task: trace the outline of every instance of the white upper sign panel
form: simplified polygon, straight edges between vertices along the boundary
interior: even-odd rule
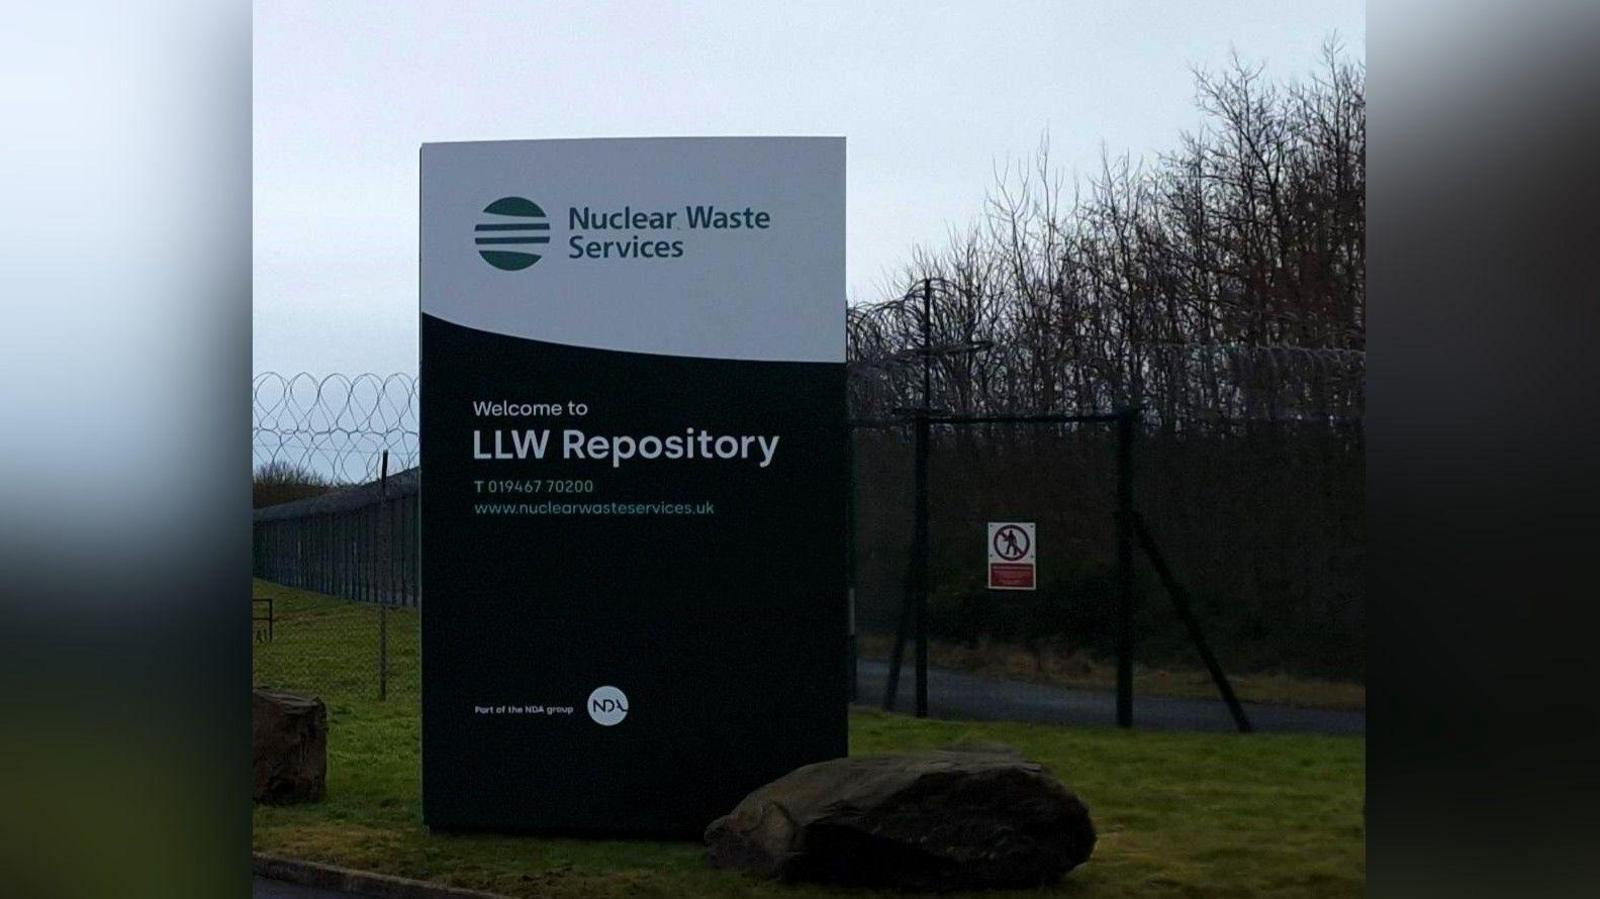
[[[582,347],[693,357],[842,363],[845,348],[844,221],[845,142],[843,138],[662,138],[484,142],[423,144],[421,152],[421,310],[426,314],[480,330]]]

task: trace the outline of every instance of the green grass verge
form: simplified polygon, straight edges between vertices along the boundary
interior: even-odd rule
[[[1364,892],[1364,739],[1349,737],[1152,733],[1015,724],[927,721],[859,709],[851,712],[852,754],[942,746],[961,741],[1006,742],[1051,768],[1088,803],[1101,836],[1093,858],[1052,890],[983,895],[1115,897],[1212,896],[1352,897]],[[388,613],[390,677],[388,701],[376,700],[376,610],[258,581],[255,593],[274,596],[278,618],[272,643],[256,643],[257,682],[316,691],[329,705],[329,788],[325,801],[307,806],[254,809],[255,850],[522,897],[620,897],[835,896],[861,892],[764,882],[705,867],[699,846],[684,843],[430,834],[420,825],[417,617],[407,610]]]

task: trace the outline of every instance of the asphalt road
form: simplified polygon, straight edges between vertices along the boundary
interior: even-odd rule
[[[1115,725],[1115,694],[1108,692],[1089,691],[994,679],[959,672],[929,668],[928,701],[930,717],[959,720],[1008,721],[1098,726]],[[1162,730],[1231,731],[1236,728],[1225,704],[1219,700],[1175,699],[1134,694],[1134,723],[1136,728]],[[1365,734],[1365,712],[1299,708],[1246,702],[1244,711],[1257,732],[1310,732],[1332,734]],[[888,662],[862,659],[858,663],[859,703],[880,707],[887,687]],[[909,653],[901,675],[895,711],[914,711],[914,672]]]

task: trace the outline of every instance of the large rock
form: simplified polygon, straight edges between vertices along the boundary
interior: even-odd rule
[[[259,802],[285,804],[320,801],[325,793],[327,758],[327,712],[322,700],[313,697],[272,690],[254,689],[252,711],[254,770],[254,799]]]
[[[709,863],[786,879],[927,890],[1033,886],[1051,883],[1089,858],[1097,837],[1085,804],[1044,768],[1003,747],[991,749],[958,749],[840,759],[802,767],[748,795],[730,814],[713,822],[706,832]]]

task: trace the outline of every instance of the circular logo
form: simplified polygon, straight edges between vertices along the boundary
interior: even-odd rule
[[[627,696],[615,686],[602,686],[595,689],[588,698],[587,707],[589,716],[597,723],[603,726],[612,726],[621,722],[628,713]]]
[[[1023,529],[1012,525],[1007,525],[996,530],[993,545],[995,551],[1003,560],[1012,561],[1023,558],[1027,554],[1029,547],[1029,540],[1027,532]]]
[[[489,218],[475,226],[475,240],[480,256],[491,265],[499,269],[513,271],[527,268],[543,258],[534,251],[549,243],[549,227],[545,213],[538,204],[521,197],[507,197],[496,200],[482,210]]]

